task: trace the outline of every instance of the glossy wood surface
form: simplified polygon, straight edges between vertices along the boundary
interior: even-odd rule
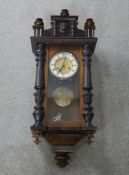
[[[46,60],[45,69],[45,85],[46,89],[45,93],[46,95],[44,103],[45,109],[45,120],[47,124],[48,127],[52,126],[65,127],[81,127],[83,123],[82,111],[83,105],[83,94],[82,90],[83,80],[83,70],[82,53],[81,55],[82,50],[81,47],[77,46],[55,45],[49,45],[47,48]],[[74,54],[78,60],[79,64],[80,76],[80,80],[79,84],[80,88],[80,102],[79,106],[80,110],[79,120],[67,121],[62,121],[52,122],[52,121],[48,119],[48,109],[49,107],[47,95],[48,93],[48,75],[49,65],[49,61],[54,54],[59,51],[66,51],[66,50]]]

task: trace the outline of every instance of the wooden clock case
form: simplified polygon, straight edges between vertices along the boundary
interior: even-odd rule
[[[35,120],[35,124],[31,128],[32,133],[35,143],[38,144],[43,136],[53,147],[53,151],[56,155],[57,164],[61,167],[67,165],[69,158],[69,153],[73,152],[73,146],[80,140],[84,138],[89,145],[97,128],[92,125],[91,121],[93,117],[93,109],[91,105],[92,101],[92,96],[91,89],[92,91],[91,68],[91,57],[94,52],[95,47],[97,40],[94,36],[94,31],[95,27],[94,23],[92,19],[87,19],[85,25],[84,30],[78,29],[78,16],[70,16],[67,9],[63,9],[59,16],[51,16],[51,28],[44,31],[44,24],[42,18],[37,18],[35,22],[33,27],[34,31],[34,36],[31,37],[32,50],[36,58],[36,75],[35,88],[36,92],[34,93],[36,105],[34,108],[35,110],[33,114]],[[80,113],[79,120],[63,121],[55,122],[51,121],[48,117],[48,105],[49,107],[48,98],[48,79],[49,59],[57,52],[66,50],[73,53],[77,58],[79,62],[80,78],[79,84],[80,88],[80,105],[79,103]]]

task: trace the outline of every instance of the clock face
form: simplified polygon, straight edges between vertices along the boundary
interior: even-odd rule
[[[66,79],[71,77],[77,72],[78,68],[78,62],[76,58],[72,53],[68,52],[64,51],[66,52],[60,52],[62,51],[58,52],[51,58],[49,65],[49,67],[53,75],[61,79]]]

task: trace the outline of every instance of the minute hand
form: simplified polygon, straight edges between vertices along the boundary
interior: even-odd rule
[[[65,57],[62,65],[58,72],[58,73],[63,69],[65,65],[66,57]]]

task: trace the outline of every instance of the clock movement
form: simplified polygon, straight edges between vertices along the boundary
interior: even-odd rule
[[[97,40],[94,36],[95,25],[92,18],[87,19],[84,26],[84,30],[78,29],[78,16],[71,16],[67,9],[63,9],[60,15],[55,15],[51,16],[51,28],[44,30],[44,23],[41,18],[37,18],[33,26],[34,34],[31,38],[32,50],[36,58],[36,72],[35,89],[36,91],[34,95],[36,104],[34,108],[34,112],[33,114],[35,122],[31,129],[34,141],[36,144],[40,143],[42,138],[44,138],[53,146],[53,151],[56,155],[55,157],[57,165],[63,167],[67,165],[70,159],[69,154],[73,152],[73,148],[75,144],[84,138],[88,144],[90,144],[95,133],[97,128],[91,122],[93,117],[92,96],[91,61],[91,57],[94,52]]]

